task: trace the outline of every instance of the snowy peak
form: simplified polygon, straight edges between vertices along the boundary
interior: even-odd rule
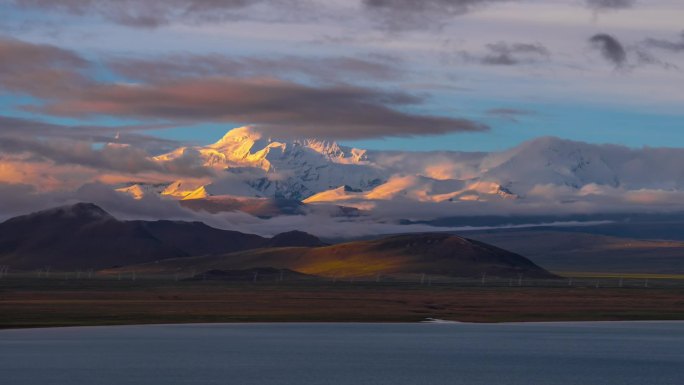
[[[115,191],[125,193],[137,200],[143,199],[146,196],[150,194],[161,194],[168,188],[168,184],[134,183],[136,184],[129,184],[115,189]]]
[[[212,170],[200,178],[188,178],[170,183],[162,194],[178,199],[205,199],[218,196],[261,198],[283,198],[312,203],[333,203],[357,208],[366,207],[377,201],[402,200],[451,204],[468,201],[487,202],[523,202],[538,199],[560,199],[571,202],[602,194],[615,196],[629,192],[639,192],[633,199],[657,199],[643,192],[651,190],[684,191],[684,149],[649,148],[635,149],[621,146],[592,144],[551,137],[544,137],[528,141],[506,151],[487,153],[469,153],[449,151],[431,152],[367,151],[342,146],[333,141],[308,138],[285,140],[275,140],[253,127],[240,127],[230,131],[215,143],[207,146],[185,147],[155,158],[163,168],[173,169],[179,165],[196,164]],[[142,186],[134,186],[122,191],[136,197],[144,193]]]
[[[265,169],[263,160],[268,160],[271,165],[271,160],[289,156],[299,156],[301,151],[308,151],[319,155],[326,160],[339,163],[357,163],[365,160],[365,150],[355,149],[344,147],[333,141],[305,138],[290,140],[276,140],[267,136],[252,126],[246,126],[233,129],[228,132],[217,142],[206,147],[204,151],[214,150],[222,154],[226,159],[247,161],[257,163],[259,167]]]
[[[365,150],[354,149],[341,146],[335,142],[308,138],[289,140],[274,140],[253,127],[247,126],[231,130],[215,143],[210,145],[179,149],[154,159],[160,162],[174,163],[185,163],[189,160],[200,162],[202,166],[212,169],[216,176],[209,183],[181,188],[176,187],[189,184],[181,181],[173,182],[163,194],[179,198],[191,197],[195,199],[219,195],[249,196],[256,197],[278,197],[290,199],[304,199],[319,192],[342,185],[348,185],[355,189],[368,189],[376,186],[384,181],[383,173],[367,161]],[[131,195],[137,191],[124,191]]]
[[[263,134],[250,126],[245,126],[230,130],[218,141],[205,148],[214,149],[236,158],[244,157],[251,152],[255,152],[264,148],[271,142],[270,138],[265,138]]]
[[[582,157],[583,147],[584,143],[569,141],[554,137],[542,137],[529,141],[525,142],[507,151],[489,154],[482,162],[481,168],[485,171],[499,167],[504,166],[509,163],[524,162],[536,162],[541,166],[546,166],[559,165],[558,162],[564,164],[568,162]]]
[[[237,142],[254,141],[260,140],[263,136],[263,134],[251,126],[242,126],[230,130],[226,132],[223,137],[212,145],[210,146],[216,148],[220,147],[224,144]]]
[[[359,163],[367,161],[366,150],[346,147],[340,145],[333,141],[321,140],[309,138],[295,140],[294,143],[322,155],[327,159],[333,162],[347,164]]]
[[[480,178],[494,181],[511,188],[517,192],[523,192],[536,184],[550,184],[569,187],[578,189],[587,184],[592,183],[617,187],[620,183],[619,173],[615,166],[624,155],[631,150],[617,146],[601,146],[561,139],[554,137],[543,137],[522,144],[508,151],[490,154],[482,160]]]

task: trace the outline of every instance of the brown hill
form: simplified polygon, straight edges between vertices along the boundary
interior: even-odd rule
[[[292,231],[281,233],[274,236],[267,242],[267,247],[317,247],[326,246],[327,244],[323,242],[318,238],[305,232],[295,230]]]
[[[0,224],[0,265],[7,265],[13,270],[30,270],[48,267],[58,270],[100,269],[109,267],[136,264],[165,259],[210,254],[219,254],[269,246],[273,243],[301,246],[315,246],[323,243],[318,238],[305,233],[295,232],[285,233],[271,239],[252,234],[216,229],[199,222],[165,221],[119,221],[96,205],[88,203],[79,203],[75,205],[60,207],[10,219]]]
[[[522,274],[526,277],[543,278],[551,278],[556,277],[524,257],[484,243],[452,235],[439,233],[402,235],[367,241],[352,242],[317,248],[294,247],[258,249],[213,256],[170,259],[153,263],[125,267],[116,271],[135,271],[143,273],[174,273],[194,270],[198,271],[244,269],[268,266],[278,269],[289,269],[306,274],[330,277],[354,277],[380,274],[387,275],[420,274],[439,275],[457,277],[480,277],[484,274],[501,277],[517,277]]]

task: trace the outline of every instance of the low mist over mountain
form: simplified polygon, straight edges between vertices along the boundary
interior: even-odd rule
[[[466,277],[487,274],[506,277],[522,273],[530,277],[550,278],[554,276],[522,256],[486,244],[447,234],[424,234],[395,236],[376,240],[327,245],[314,236],[300,231],[292,231],[267,238],[238,232],[219,230],[198,222],[160,221],[120,221],[94,204],[80,203],[70,206],[64,206],[11,219],[0,224],[0,265],[9,266],[14,270],[79,270],[113,268],[115,272],[132,271],[163,273],[193,271],[232,271],[250,269],[288,269],[298,273],[316,276],[362,276],[372,274],[426,274]]]
[[[503,152],[426,152],[370,151],[342,146],[332,141],[312,139],[276,139],[252,127],[241,127],[230,131],[216,143],[205,146],[185,146],[160,155],[128,159],[132,166],[143,164],[154,172],[138,174],[133,181],[126,175],[109,176],[110,182],[86,183],[72,190],[64,189],[52,191],[37,180],[35,186],[20,185],[5,186],[10,200],[0,205],[4,217],[76,201],[92,201],[125,219],[163,219],[205,222],[219,228],[251,232],[269,236],[297,228],[325,237],[342,238],[374,234],[431,231],[437,226],[478,226],[467,218],[494,216],[499,218],[488,225],[539,223],[543,217],[548,222],[576,221],[578,217],[643,213],[655,214],[684,212],[684,172],[679,165],[684,163],[684,148],[631,148],[614,145],[598,145],[547,137],[537,139]],[[129,145],[110,143],[105,146],[109,157],[135,150],[136,156],[143,154]],[[533,218],[527,223],[520,218]]]

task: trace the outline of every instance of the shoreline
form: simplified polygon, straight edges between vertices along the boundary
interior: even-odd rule
[[[88,328],[88,329],[101,328],[155,327],[174,326],[231,326],[238,325],[242,326],[249,325],[395,325],[399,324],[410,325],[439,325],[462,326],[533,326],[537,325],[564,326],[618,325],[667,324],[684,324],[684,320],[636,320],[614,320],[610,321],[602,320],[594,321],[590,320],[576,321],[527,321],[505,322],[474,322],[443,320],[438,320],[438,322],[426,321],[409,322],[405,321],[390,322],[384,321],[365,321],[361,322],[351,321],[308,322],[304,321],[285,321],[221,322],[154,323],[111,324],[107,325],[73,325],[42,327],[0,327],[0,333],[10,331],[22,331]]]

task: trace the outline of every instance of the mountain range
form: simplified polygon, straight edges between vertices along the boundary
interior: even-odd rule
[[[303,246],[321,246],[325,244],[310,234],[294,231],[267,238],[252,234],[216,229],[199,222],[167,221],[120,221],[96,205],[89,203],[78,203],[73,205],[59,207],[13,218],[0,224],[0,264],[10,266],[16,270],[28,270],[50,268],[58,270],[95,269],[153,261],[169,258],[224,253],[256,248]]]
[[[244,274],[251,269],[288,269],[299,274],[328,277],[339,276],[362,276],[376,274],[418,274],[422,273],[460,277],[478,277],[483,273],[492,276],[511,277],[523,274],[529,277],[550,278],[555,277],[523,256],[483,243],[448,234],[415,234],[394,236],[372,240],[327,245],[314,236],[298,231],[292,231],[269,238],[233,231],[219,230],[198,222],[164,221],[120,221],[96,205],[88,202],[41,211],[10,219],[0,224],[0,265],[9,266],[14,270],[80,270],[135,271],[143,273],[164,273],[222,271],[226,274]]]
[[[242,210],[254,214],[267,216],[298,213],[297,202],[309,206],[327,206],[372,210],[381,202],[405,202],[439,204],[449,209],[471,206],[477,203],[496,205],[496,211],[514,213],[517,207],[553,203],[545,209],[572,212],[588,211],[586,204],[593,205],[594,211],[629,211],[641,206],[651,209],[679,204],[684,190],[684,149],[666,148],[646,148],[636,149],[613,145],[598,145],[547,137],[538,138],[506,151],[489,153],[444,151],[425,152],[371,151],[342,146],[330,141],[311,139],[282,140],[268,137],[252,127],[241,127],[230,131],[216,143],[206,146],[181,147],[171,152],[154,157],[154,161],[170,169],[179,164],[194,164],[203,171],[196,176],[170,180],[165,183],[131,183],[119,186],[118,191],[140,198],[147,194],[157,194],[182,201],[185,207],[212,212]],[[273,201],[290,203],[283,206]]]
[[[169,274],[191,270],[206,271],[244,270],[267,266],[279,269],[290,269],[297,272],[314,276],[346,278],[385,275],[397,277],[421,274],[456,277],[480,278],[483,274],[493,277],[518,277],[522,275],[529,278],[555,278],[555,276],[523,256],[477,241],[446,233],[427,233],[398,235],[363,241],[348,242],[320,247],[261,248],[218,255],[168,259],[158,262],[136,265],[110,270],[109,273],[134,271],[142,273]]]

